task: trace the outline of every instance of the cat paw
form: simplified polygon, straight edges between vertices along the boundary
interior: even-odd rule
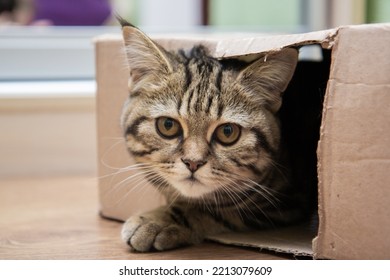
[[[139,216],[133,216],[128,219],[123,226],[122,231],[122,240],[127,243],[133,251],[144,252],[155,250],[162,251],[196,243],[196,238],[194,238],[191,230],[184,226],[176,224],[171,221],[167,221],[160,217],[151,215],[143,215]]]

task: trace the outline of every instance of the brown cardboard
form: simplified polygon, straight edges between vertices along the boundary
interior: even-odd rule
[[[329,79],[325,97],[320,139],[318,147],[319,212],[320,222],[318,233],[311,244],[314,235],[303,226],[280,230],[244,234],[233,234],[209,237],[220,242],[239,245],[252,246],[301,255],[311,255],[316,258],[347,259],[390,259],[390,190],[388,186],[390,182],[390,111],[388,107],[390,103],[390,24],[348,26],[335,29],[304,34],[269,36],[254,36],[235,38],[211,38],[195,36],[186,38],[174,36],[155,38],[160,44],[169,49],[188,48],[195,44],[203,43],[209,50],[211,55],[219,58],[254,55],[266,52],[272,52],[288,46],[299,46],[317,43],[326,49],[332,49],[332,60]],[[133,164],[122,140],[122,133],[119,123],[122,105],[127,97],[128,68],[122,50],[122,39],[118,36],[105,36],[97,39],[96,44],[97,74],[98,92],[97,97],[98,124],[98,162],[100,201],[102,215],[113,219],[124,220],[133,214],[154,208],[164,203],[162,197],[146,181],[139,180],[130,187],[126,182],[126,178],[135,174],[130,171],[122,172],[121,168]]]
[[[390,259],[390,173],[390,109],[390,52],[388,47],[390,43],[390,25],[382,26],[360,26],[340,29],[333,51],[333,60],[325,104],[319,149],[319,173],[320,209],[321,219],[318,237],[315,241],[315,255],[320,258],[355,259]]]

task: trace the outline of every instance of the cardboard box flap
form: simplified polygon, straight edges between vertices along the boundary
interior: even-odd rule
[[[189,37],[184,35],[180,36],[176,35],[169,36],[153,36],[151,37],[168,50],[188,49],[198,44],[204,45],[209,51],[210,55],[220,59],[259,54],[266,52],[278,51],[279,50],[286,47],[294,47],[313,44],[318,44],[327,49],[332,48],[338,29],[331,29],[301,34],[279,35],[253,34],[249,34],[232,37],[231,35],[225,34],[211,34],[192,36]]]
[[[208,236],[207,239],[225,244],[263,249],[280,253],[292,254],[297,257],[302,256],[309,257],[313,256],[312,241],[316,234],[315,232],[311,230],[306,226],[294,226],[285,228],[239,233],[226,233],[213,236]]]
[[[231,39],[219,41],[213,53],[214,56],[220,58],[227,58],[245,55],[257,54],[267,52],[277,51],[286,47],[291,47],[314,44],[320,44],[323,48],[330,49],[333,45],[335,37],[339,29],[332,29],[302,34],[280,35],[255,37],[240,39]]]

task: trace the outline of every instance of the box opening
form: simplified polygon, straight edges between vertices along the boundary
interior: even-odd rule
[[[331,51],[326,49],[322,49],[319,45],[315,45],[321,50],[322,55],[322,59],[300,59],[297,66],[293,77],[287,89],[284,93],[282,106],[280,111],[280,115],[282,126],[282,137],[290,154],[290,160],[293,173],[293,185],[302,187],[309,196],[310,205],[307,206],[317,212],[318,206],[318,189],[317,166],[317,147],[320,136],[320,128],[321,124],[323,103],[330,71],[331,55]]]

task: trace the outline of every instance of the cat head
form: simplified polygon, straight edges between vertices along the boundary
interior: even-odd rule
[[[287,49],[261,57],[249,63],[236,60],[218,60],[209,56],[205,48],[198,45],[187,53],[180,51],[176,53],[168,52],[131,24],[122,24],[125,49],[130,71],[129,88],[129,98],[125,104],[122,116],[122,124],[128,149],[135,159],[149,170],[144,172],[151,181],[163,191],[174,192],[180,196],[191,199],[204,198],[213,193],[220,192],[228,193],[248,187],[251,181],[261,182],[267,177],[275,166],[280,144],[280,130],[277,113],[281,105],[281,94],[286,88],[293,74],[297,61],[297,49]]]

